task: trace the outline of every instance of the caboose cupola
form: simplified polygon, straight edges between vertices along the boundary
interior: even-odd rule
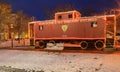
[[[76,10],[72,11],[62,12],[55,13],[55,19],[56,21],[67,20],[73,20],[81,17],[81,14],[77,11]]]

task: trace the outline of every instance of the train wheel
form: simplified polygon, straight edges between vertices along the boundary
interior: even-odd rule
[[[104,47],[104,42],[100,40],[99,40],[95,42],[95,48],[98,50],[102,50]]]
[[[35,48],[39,48],[39,41],[35,41]]]
[[[55,45],[55,41],[54,40],[50,40],[49,43],[51,43]]]
[[[40,48],[44,48],[45,46],[44,41],[40,40],[42,41],[39,41],[39,46]]]
[[[81,41],[80,44],[81,49],[87,49],[88,47],[88,43],[85,41]]]

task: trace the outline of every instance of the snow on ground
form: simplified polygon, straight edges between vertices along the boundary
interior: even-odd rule
[[[11,67],[23,69],[23,68],[28,70],[32,70],[32,69],[41,71],[41,70],[45,72],[120,72],[120,55],[118,54],[99,54],[83,53],[57,53],[51,52],[47,53],[49,52],[33,51],[26,51],[10,50],[0,50],[0,66],[11,66]]]

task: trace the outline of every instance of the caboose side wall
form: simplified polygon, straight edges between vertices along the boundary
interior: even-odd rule
[[[93,21],[88,21],[84,22],[86,21],[80,22],[81,21],[77,22],[67,23],[56,24],[58,23],[54,24],[42,24],[36,23],[35,26],[35,39],[41,39],[39,40],[44,39],[64,39],[62,40],[67,39],[79,39],[77,40],[82,39],[88,39],[86,40],[92,39],[90,40],[99,39],[103,39],[107,38],[105,36],[105,30],[104,32],[105,28],[106,24],[105,26],[105,20],[101,19],[103,18],[99,18],[95,21],[97,22],[97,27],[91,27],[91,22]],[[40,26],[43,27],[40,31]],[[63,27],[66,29],[61,28]]]

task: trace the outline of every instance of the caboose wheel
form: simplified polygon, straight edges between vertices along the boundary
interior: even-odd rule
[[[49,43],[51,43],[55,45],[55,41],[54,40],[50,40]]]
[[[87,49],[88,47],[88,43],[85,41],[81,41],[80,44],[81,49]]]
[[[102,50],[104,47],[104,42],[100,40],[99,40],[95,42],[95,48],[98,50]]]
[[[42,41],[39,41],[39,46],[40,48],[44,48],[45,46],[45,45],[44,41],[40,40]]]
[[[39,41],[35,41],[35,48],[39,48]]]

